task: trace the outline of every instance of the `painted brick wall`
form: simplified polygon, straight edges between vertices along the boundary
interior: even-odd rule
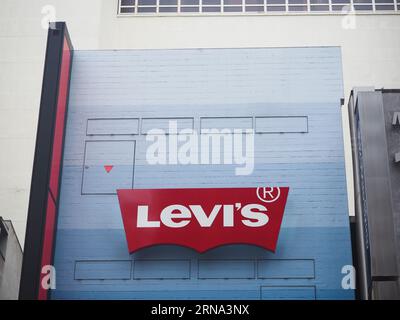
[[[334,299],[352,299],[355,293],[341,288],[343,265],[352,265],[342,135],[340,102],[343,92],[340,48],[332,47],[310,48],[150,50],[110,51],[75,51],[73,66],[55,257],[57,289],[51,293],[53,299],[109,298],[114,299],[215,299]],[[254,187],[263,185],[291,186],[276,254],[255,247],[242,245],[225,246],[200,254],[189,249],[173,246],[151,247],[129,256],[115,188]],[[233,165],[149,165],[144,158],[148,144],[144,129],[162,125],[163,118],[179,118],[178,125],[199,130],[208,126],[223,127],[231,126],[256,129],[254,173],[247,176],[236,176]],[[278,117],[273,130],[267,129],[271,117]],[[103,165],[114,165],[113,170],[107,174]]]

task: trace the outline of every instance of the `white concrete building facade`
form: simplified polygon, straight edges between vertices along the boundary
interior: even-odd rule
[[[190,13],[186,12],[170,13],[162,12],[160,0],[153,6],[158,13],[144,13],[139,11],[139,5],[131,6],[138,14],[131,12],[120,14],[118,0],[89,0],[85,1],[37,0],[32,1],[12,0],[2,0],[0,6],[0,215],[12,221],[22,245],[24,238],[41,90],[46,45],[47,27],[49,21],[66,21],[76,50],[117,49],[219,48],[284,47],[339,46],[342,54],[345,106],[352,87],[400,88],[400,3],[390,5],[390,0],[380,3],[376,0],[364,5],[371,9],[351,11],[334,11],[335,0],[328,2],[328,11],[311,11],[312,2],[308,1],[305,11],[290,11],[290,2],[285,2],[281,11],[270,13],[267,8],[267,2],[263,3],[261,12],[247,12],[244,4],[241,8],[242,12],[214,12]],[[342,108],[350,214],[354,213],[350,138],[346,108]],[[379,9],[386,4],[386,10]]]

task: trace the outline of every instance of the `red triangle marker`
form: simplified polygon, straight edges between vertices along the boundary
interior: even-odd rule
[[[109,172],[113,169],[113,165],[105,165],[104,167],[107,173],[111,173]]]

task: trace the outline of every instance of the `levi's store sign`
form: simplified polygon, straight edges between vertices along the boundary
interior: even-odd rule
[[[128,245],[129,252],[134,252],[143,248],[155,245],[178,245],[191,248],[199,252],[203,252],[222,245],[233,244],[247,244],[256,245],[272,251],[275,251],[289,189],[288,187],[262,187],[258,188],[218,188],[184,189],[129,189],[117,191]]]

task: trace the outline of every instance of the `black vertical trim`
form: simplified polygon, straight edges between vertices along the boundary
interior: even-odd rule
[[[69,41],[66,31],[66,24],[63,22],[56,22],[48,31],[47,45],[39,115],[37,130],[35,151],[31,183],[29,205],[25,239],[24,251],[19,295],[19,299],[30,300],[38,298],[44,232],[46,217],[47,203],[51,164],[57,106],[64,39],[65,35]],[[70,48],[72,52],[72,46]]]

